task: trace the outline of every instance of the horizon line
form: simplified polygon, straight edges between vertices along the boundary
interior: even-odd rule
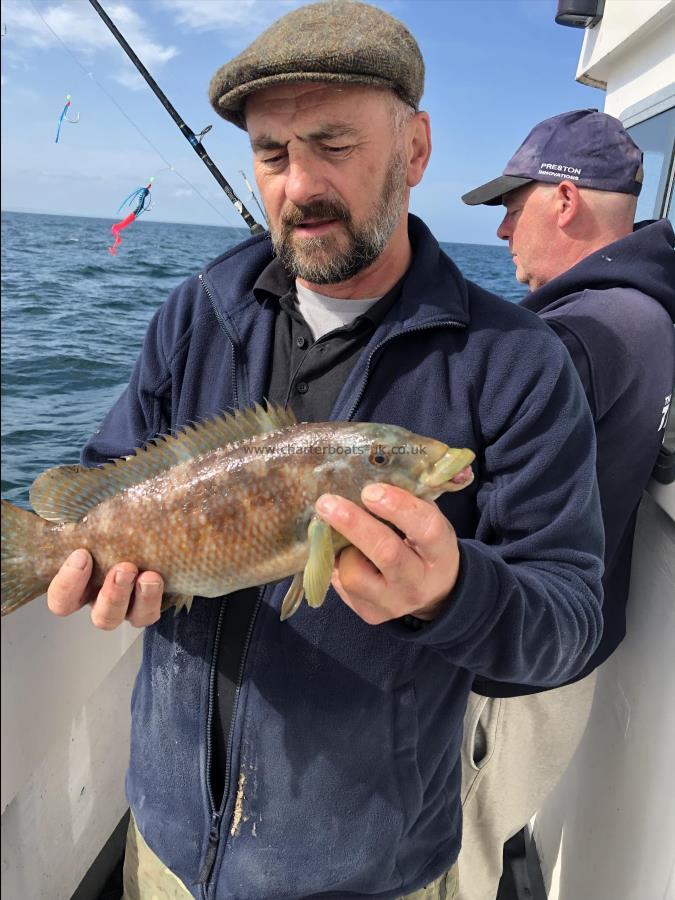
[[[118,221],[118,217],[114,217],[90,214],[79,214],[52,212],[30,208],[20,208],[0,207],[0,212],[61,217],[70,218],[101,219],[99,220],[114,222]],[[156,224],[181,225],[196,227],[215,228],[227,229],[233,231],[241,231],[247,233],[250,237],[250,230],[245,226],[234,226],[227,224],[196,223],[177,220],[163,220],[156,219],[143,221],[150,221]],[[489,247],[500,247],[506,250],[506,245],[499,243],[488,244],[476,242],[446,240],[437,238],[439,244],[456,244],[468,246]]]

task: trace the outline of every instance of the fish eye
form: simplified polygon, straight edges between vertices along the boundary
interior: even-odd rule
[[[381,446],[377,446],[372,448],[369,456],[369,460],[373,465],[381,467],[387,465],[391,460],[391,458]]]

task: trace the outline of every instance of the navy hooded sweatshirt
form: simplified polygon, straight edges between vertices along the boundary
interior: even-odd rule
[[[664,437],[675,376],[675,240],[671,223],[665,220],[639,223],[632,234],[593,253],[522,300],[522,305],[538,313],[564,342],[582,381],[595,423],[597,442],[597,470],[605,532],[605,559],[603,615],[604,625],[601,643],[584,668],[572,681],[586,676],[609,657],[625,636],[632,550],[638,506],[653,469]],[[473,686],[476,692],[492,696],[510,696],[537,691],[532,685],[496,684],[480,677]]]
[[[396,898],[427,885],[455,862],[461,845],[460,746],[467,697],[475,674],[503,681],[557,684],[576,675],[590,657],[601,635],[602,525],[596,479],[593,424],[579,379],[561,342],[538,317],[467,282],[420,221],[411,216],[409,227],[414,256],[397,302],[376,329],[339,393],[331,418],[392,423],[476,452],[476,482],[463,491],[442,496],[437,503],[458,532],[461,574],[442,615],[417,630],[400,620],[375,627],[365,624],[331,591],[321,609],[302,608],[286,623],[278,619],[288,581],[261,587],[246,641],[228,739],[223,801],[216,809],[210,785],[215,669],[226,603],[237,599],[196,599],[189,614],[168,612],[145,631],[143,659],[132,696],[132,731],[127,793],[139,829],[152,849],[200,900],[306,900],[310,898]],[[129,385],[82,453],[87,465],[129,453],[154,435],[206,415],[261,400],[268,381],[275,317],[274,302],[256,298],[251,288],[273,253],[265,235],[234,248],[178,287],[153,318]]]

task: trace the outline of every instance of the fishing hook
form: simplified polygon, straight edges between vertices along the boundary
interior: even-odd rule
[[[61,127],[64,121],[70,124],[78,124],[80,120],[80,115],[78,111],[76,119],[69,118],[68,112],[71,105],[71,96],[69,93],[66,97],[66,102],[59,119],[55,141],[58,144]]]

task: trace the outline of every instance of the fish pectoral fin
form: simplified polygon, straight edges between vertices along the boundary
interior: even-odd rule
[[[331,527],[315,515],[311,520],[308,528],[309,550],[309,557],[304,570],[303,581],[304,590],[308,605],[313,608],[321,606],[324,600],[330,584],[332,572],[335,560],[332,531]]]
[[[294,614],[300,606],[304,597],[303,578],[303,573],[301,572],[295,575],[287,592],[282,603],[280,617],[282,622]]]
[[[175,606],[174,616],[176,616],[185,607],[188,613],[190,612],[194,597],[191,595],[165,593],[162,600],[161,611],[163,613],[172,606]]]

